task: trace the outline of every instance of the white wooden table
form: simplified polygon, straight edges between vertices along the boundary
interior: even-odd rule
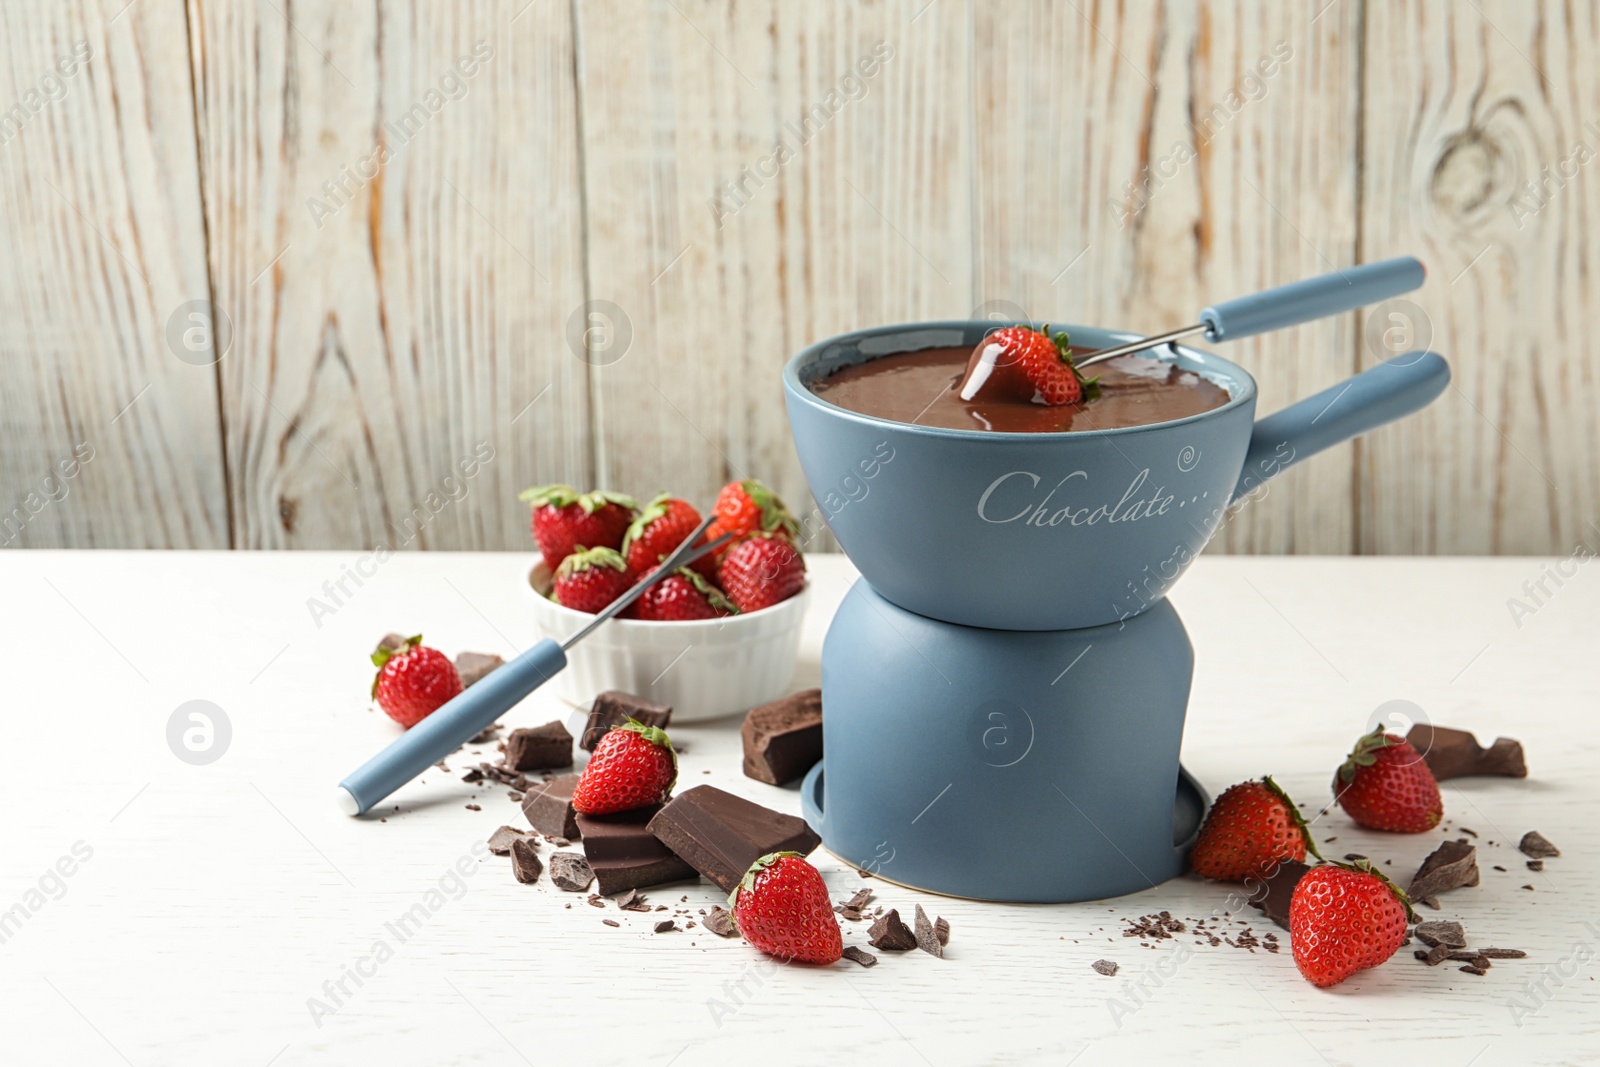
[[[1536,1064],[1591,1061],[1600,1045],[1600,922],[1595,634],[1600,627],[1600,571],[1581,570],[1518,628],[1506,606],[1542,560],[1204,558],[1176,591],[1198,655],[1185,761],[1210,790],[1268,771],[1300,799],[1322,802],[1331,771],[1383,701],[1412,700],[1435,722],[1523,740],[1532,777],[1454,781],[1444,787],[1448,824],[1478,831],[1483,885],[1444,896],[1441,917],[1461,917],[1475,942],[1527,949],[1529,960],[1499,962],[1482,978],[1400,957],[1329,992],[1304,983],[1289,957],[1222,947],[1144,949],[1118,935],[1122,919],[1164,909],[1186,918],[1226,907],[1224,888],[1185,878],[1123,900],[1069,906],[1000,906],[933,898],[872,881],[880,900],[907,913],[918,899],[954,927],[947,958],[884,955],[876,969],[772,967],[744,944],[694,932],[653,935],[654,915],[596,910],[550,887],[515,884],[506,860],[473,852],[496,825],[521,819],[502,788],[475,788],[440,772],[399,796],[403,810],[383,823],[347,819],[334,811],[329,787],[394,734],[390,723],[367,705],[368,650],[385,630],[421,631],[439,648],[510,652],[533,640],[521,554],[407,554],[382,563],[318,628],[305,603],[356,562],[356,554],[11,553],[0,555],[5,676],[0,831],[0,1061],[88,1064],[525,1063],[1068,1064],[1194,1062]],[[777,807],[798,811],[797,795],[740,776],[736,721],[678,728],[685,782],[716,784]],[[174,708],[197,698],[224,708],[233,737],[216,762],[193,767],[173,756],[165,732]],[[1441,837],[1364,834],[1337,811],[1318,824],[1335,853],[1364,852],[1408,874]],[[798,683],[813,684],[822,632],[853,574],[841,557],[813,557],[814,596]],[[1542,831],[1565,852],[1533,874],[1510,845],[1528,828]],[[817,859],[838,899],[864,883],[820,852]],[[651,896],[708,907],[720,895],[708,883]],[[533,726],[557,710],[548,696],[520,705],[508,721]],[[401,940],[389,926],[420,902],[429,916]],[[1089,969],[1101,957],[1122,965],[1114,979]],[[846,943],[865,943],[865,925],[847,924]],[[311,997],[334,1009],[315,1019]]]

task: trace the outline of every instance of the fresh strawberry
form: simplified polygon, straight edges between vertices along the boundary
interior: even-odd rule
[[[681,566],[675,573],[662,579],[642,594],[626,612],[628,617],[648,621],[682,621],[708,619],[736,614],[738,610],[719,589],[694,570]],[[640,580],[649,579],[658,568],[653,567]]]
[[[799,524],[780,498],[761,482],[753,478],[727,484],[721,491],[714,507],[716,517],[707,532],[708,539],[714,540],[726,533],[739,537],[758,532],[781,534],[792,540],[799,534]]]
[[[1072,404],[1098,395],[1098,378],[1085,380],[1072,362],[1067,333],[1061,332],[1051,335],[1047,324],[1042,331],[1026,326],[1006,327],[985,336],[974,352],[975,359],[963,386],[962,397],[971,400],[991,377],[998,388],[1026,400],[1053,406]]]
[[[1325,863],[1312,867],[1297,883],[1290,903],[1289,920],[1293,957],[1302,975],[1320,988],[1335,985],[1357,972],[1380,965],[1394,955],[1406,937],[1411,911],[1406,895],[1363,859],[1352,865]]]
[[[677,774],[676,755],[665,731],[631,720],[608,731],[597,745],[573,791],[571,803],[575,811],[588,815],[601,815],[632,809],[662,802],[669,796]]]
[[[421,634],[407,638],[401,649],[380,645],[371,656],[371,661],[378,669],[371,691],[372,696],[387,715],[408,729],[463,691],[463,686],[457,669],[449,658],[439,651],[421,644]]]
[[[826,965],[839,961],[842,954],[842,936],[826,886],[819,872],[797,852],[785,851],[763,855],[750,868],[729,897],[729,909],[740,933],[757,949],[779,959]]]
[[[662,493],[653,500],[634,518],[623,539],[621,550],[634,574],[642,574],[675,550],[700,525],[701,517],[697,510],[686,501]],[[715,562],[708,556],[692,565],[696,571],[708,578],[715,578]],[[703,534],[695,546],[707,543],[707,536]]]
[[[600,612],[630,588],[632,584],[630,573],[622,555],[614,549],[605,547],[589,548],[579,547],[563,561],[554,576],[552,598],[564,606],[591,614]]]
[[[638,505],[634,498],[604,490],[581,494],[568,485],[551,485],[527,489],[518,497],[532,506],[531,531],[552,573],[578,546],[620,548],[624,536],[637,511]]]
[[[1260,781],[1249,781],[1229,787],[1214,801],[1190,855],[1191,867],[1203,877],[1235,882],[1268,877],[1282,860],[1304,861],[1308,849],[1316,856],[1315,844],[1299,811],[1287,794],[1269,776]]]
[[[1373,829],[1405,833],[1419,833],[1433,829],[1441,821],[1443,809],[1439,787],[1427,764],[1413,746],[1399,736],[1388,734],[1381,727],[1359,739],[1349,756],[1337,771],[1332,786],[1337,802],[1358,824]]]
[[[718,570],[719,584],[742,613],[754,612],[794,596],[805,584],[805,565],[801,553],[786,537],[776,534],[753,534],[735,544],[722,556]]]

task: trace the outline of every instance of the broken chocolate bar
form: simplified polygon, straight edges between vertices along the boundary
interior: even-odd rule
[[[571,767],[573,763],[572,737],[561,721],[553,721],[536,728],[521,728],[512,731],[504,745],[504,764],[515,771]]]
[[[695,870],[652,834],[646,826],[662,807],[658,804],[608,815],[594,816],[579,814],[576,819],[583,839],[585,856],[595,874],[601,893],[609,896],[630,889],[695,878]]]
[[[1091,964],[1092,969],[1102,975],[1110,977],[1115,975],[1119,969],[1119,965],[1114,962],[1104,959],[1100,959]]]
[[[581,892],[589,886],[594,878],[593,872],[586,860],[579,854],[568,852],[558,852],[551,857],[550,866],[551,881],[559,888],[569,892]]]
[[[1266,917],[1285,929],[1289,929],[1289,913],[1294,891],[1301,878],[1310,868],[1306,864],[1291,860],[1284,860],[1264,879],[1250,878],[1245,885],[1253,892],[1247,903],[1262,911]]]
[[[1478,886],[1479,874],[1475,856],[1475,847],[1462,840],[1447,840],[1425,859],[1406,892],[1413,903],[1422,902],[1435,909],[1439,906],[1436,899],[1438,893],[1465,886]]]
[[[586,751],[592,752],[607,731],[632,719],[646,726],[664,727],[669,724],[672,708],[616,689],[600,693],[595,699],[581,741],[581,747]]]
[[[871,967],[877,964],[878,958],[855,945],[844,947],[841,954],[843,958],[849,959],[863,967]]]
[[[571,804],[572,793],[581,777],[578,773],[559,776],[539,785],[530,785],[521,802],[524,813],[533,828],[550,837],[562,837],[573,841],[579,834],[575,812]]]
[[[1435,779],[1441,781],[1462,776],[1491,775],[1524,778],[1528,775],[1521,742],[1500,737],[1486,750],[1470,731],[1419,723],[1412,726],[1405,739],[1421,754]]]
[[[1452,949],[1464,949],[1467,943],[1464,929],[1460,923],[1451,921],[1436,920],[1419,923],[1413,931],[1417,939],[1429,946],[1446,946]]]
[[[748,712],[741,731],[743,746],[743,771],[746,776],[774,785],[783,785],[804,775],[822,756],[822,702],[820,689],[808,689],[752,709]]]
[[[650,822],[649,831],[687,863],[726,892],[731,892],[755,861],[768,853],[791,850],[806,856],[820,844],[820,838],[801,818],[774,811],[712,786],[696,786],[671,799]]]
[[[455,659],[454,664],[460,677],[463,688],[470,687],[491,672],[504,664],[503,658],[497,655],[473,652],[461,652]]]
[[[493,855],[509,855],[515,841],[527,836],[530,832],[502,824],[487,840],[487,846]]]
[[[899,916],[897,909],[892,909],[874,921],[869,930],[869,944],[881,950],[894,952],[907,951],[918,947],[918,940],[911,930],[907,928]]]
[[[737,936],[739,932],[734,924],[731,913],[721,906],[713,906],[704,919],[704,927],[720,937],[732,937]]]
[[[513,866],[513,871],[517,881],[524,884],[535,883],[543,869],[543,865],[537,853],[537,845],[532,837],[522,837],[513,842],[510,849]]]
[[[1522,838],[1518,847],[1521,852],[1533,859],[1540,859],[1560,856],[1560,850],[1541,834],[1536,831],[1528,831]]]

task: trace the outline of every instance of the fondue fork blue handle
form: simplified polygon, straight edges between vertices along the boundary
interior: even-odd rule
[[[1200,314],[1198,323],[1178,330],[1100,351],[1074,363],[1080,369],[1118,356],[1144,350],[1201,333],[1211,342],[1239,339],[1346,312],[1409,292],[1421,286],[1425,276],[1424,264],[1412,257],[1402,257],[1337,271],[1207,307]]]
[[[676,570],[718,549],[732,537],[728,534],[698,548],[691,547],[716,517],[707,517],[662,563],[650,577],[636,585],[565,642],[543,639],[495,670],[419,722],[338,784],[335,798],[341,811],[352,816],[364,814],[500,718],[503,714],[561,671],[567,664],[566,651],[626,608],[644,591]]]

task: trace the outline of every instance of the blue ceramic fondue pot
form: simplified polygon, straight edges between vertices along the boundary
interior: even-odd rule
[[[847,334],[808,347],[785,365],[784,384],[790,425],[807,482],[840,546],[878,594],[913,613],[966,626],[1019,630],[1064,630],[1105,625],[1134,617],[1159,603],[1216,531],[1229,506],[1284,469],[1337,443],[1419,410],[1440,394],[1450,380],[1447,363],[1434,352],[1415,352],[1396,358],[1256,422],[1256,384],[1242,367],[1209,353],[1174,344],[1140,356],[1175,364],[1223,386],[1230,399],[1217,409],[1169,422],[1125,428],[1057,433],[1011,433],[946,429],[891,421],[838,407],[812,391],[809,384],[835,370],[886,355],[938,347],[975,346],[996,324],[971,321],[890,326]],[[1135,334],[1064,325],[1075,344],[1102,349],[1138,338]]]

